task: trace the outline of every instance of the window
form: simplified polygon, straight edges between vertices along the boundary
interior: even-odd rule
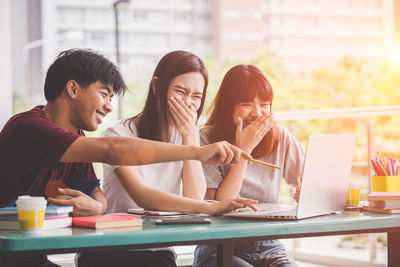
[[[191,43],[191,37],[190,39],[189,35],[179,34],[172,36],[172,43],[175,45],[182,45],[180,46],[190,45]]]
[[[271,16],[270,19],[270,24],[271,28],[278,28],[282,27],[283,22],[282,21],[282,16]]]
[[[149,22],[157,24],[167,24],[168,22],[168,13],[164,12],[153,12],[149,13]]]
[[[132,57],[133,62],[130,62],[132,66],[137,69],[144,69],[152,66],[153,65],[152,60],[153,59],[149,56],[143,55],[136,55]]]
[[[147,19],[148,15],[146,11],[134,11],[133,14],[133,21],[136,23],[142,23],[147,21]]]
[[[107,33],[105,32],[92,32],[92,34],[91,39],[93,43],[98,44],[104,44],[107,40]]]
[[[92,9],[88,10],[89,15],[88,17],[90,22],[105,22],[110,23],[111,21],[111,11],[104,9]]]
[[[149,43],[151,46],[158,47],[163,47],[167,46],[168,42],[168,39],[166,34],[151,34],[149,37]]]
[[[212,1],[210,0],[203,0],[201,1],[196,1],[196,8],[197,12],[202,13],[210,13],[212,8]]]
[[[176,13],[174,16],[175,25],[176,24],[188,24],[192,23],[192,18],[190,14],[186,13]]]
[[[142,46],[147,45],[149,41],[148,35],[147,34],[135,33],[133,35],[133,45]]]
[[[120,23],[126,23],[130,21],[130,18],[131,12],[127,10],[119,10],[118,13],[118,18]],[[114,14],[113,15],[114,17]]]
[[[196,34],[201,35],[210,35],[212,32],[211,19],[208,17],[202,17],[198,19],[198,21],[197,25]]]
[[[85,19],[85,10],[81,8],[59,8],[57,12],[57,13],[60,17],[60,20],[64,22],[78,22],[80,23],[84,21]]]

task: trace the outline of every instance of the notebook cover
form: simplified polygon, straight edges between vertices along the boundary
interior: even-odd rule
[[[127,215],[106,214],[104,215],[93,216],[79,217],[74,217],[72,221],[73,226],[86,227],[84,228],[102,229],[112,228],[125,227],[129,227],[142,226],[142,221],[141,216]]]

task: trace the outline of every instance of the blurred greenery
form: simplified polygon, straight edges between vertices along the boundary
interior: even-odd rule
[[[367,244],[369,240],[369,234],[359,234],[355,235],[346,235],[342,236],[341,241],[348,242],[352,242],[356,244],[364,245],[368,245]],[[378,234],[377,238],[376,236],[376,241],[384,246],[387,246],[387,236],[384,234]]]

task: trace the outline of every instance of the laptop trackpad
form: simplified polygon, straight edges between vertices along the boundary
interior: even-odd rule
[[[236,210],[236,212],[240,212],[242,214],[246,214],[263,215],[272,214],[278,212],[289,212],[289,214],[293,214],[296,215],[297,210],[297,206],[291,205],[284,205],[276,203],[261,203],[256,205],[258,209],[258,211],[254,211],[247,207]]]

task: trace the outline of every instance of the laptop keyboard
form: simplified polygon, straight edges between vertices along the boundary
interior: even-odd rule
[[[290,210],[277,211],[269,212],[265,212],[265,215],[272,216],[296,216],[297,214],[297,210],[295,209]]]

